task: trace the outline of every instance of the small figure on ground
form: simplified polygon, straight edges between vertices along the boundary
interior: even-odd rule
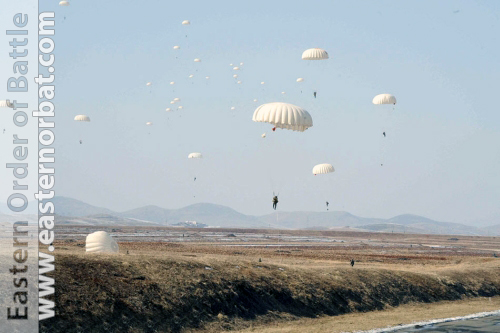
[[[272,200],[273,204],[273,209],[276,210],[278,202],[278,196],[275,195]]]
[[[353,267],[355,263],[355,260],[353,259],[352,258],[350,262],[351,266],[352,267]]]

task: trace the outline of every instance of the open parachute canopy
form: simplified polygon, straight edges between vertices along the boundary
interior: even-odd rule
[[[391,94],[380,94],[376,96],[375,96],[372,101],[373,104],[391,104],[395,105],[397,101],[396,100],[395,96]]]
[[[68,6],[71,4],[67,1],[63,1],[65,0],[59,2],[60,7],[61,6]]]
[[[305,110],[300,107],[291,104],[279,102],[277,102],[260,105],[254,112],[252,120],[256,122],[263,122],[271,124],[278,128],[286,129],[303,132],[308,128],[313,126],[312,116]]]
[[[332,165],[327,163],[322,163],[324,164],[319,164],[313,167],[312,173],[315,175],[320,174],[326,174],[331,173],[335,171]]]
[[[192,152],[194,153],[190,153],[188,156],[189,159],[201,158],[203,157],[201,153],[197,152]]]
[[[7,107],[11,108],[13,107],[12,102],[11,104],[9,100],[0,100],[0,107]]]
[[[310,48],[312,49],[305,50],[302,55],[302,60],[324,60],[329,58],[329,56],[326,50],[318,48]]]
[[[76,121],[85,122],[90,122],[90,118],[86,115],[78,115],[74,117],[75,122]]]
[[[98,231],[88,235],[86,238],[86,252],[94,253],[109,252],[115,252],[113,253],[119,252],[119,247],[115,240],[105,231]]]
[[[184,20],[183,22],[182,20],[182,25],[190,25],[190,21],[188,20]]]

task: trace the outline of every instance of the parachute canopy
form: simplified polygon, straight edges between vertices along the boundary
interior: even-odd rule
[[[95,253],[110,252],[114,253],[119,252],[119,247],[115,240],[105,231],[98,231],[88,235],[86,238],[86,252]]]
[[[302,60],[324,60],[329,58],[328,52],[323,49],[317,48],[310,48],[312,49],[305,50],[302,55]]]
[[[203,157],[201,153],[197,152],[192,152],[194,153],[190,153],[188,156],[189,159],[197,158],[201,158]]]
[[[9,100],[0,100],[0,107],[7,107],[11,108],[13,107],[12,102],[11,104]]]
[[[373,104],[396,104],[396,99],[394,95],[388,94],[380,94],[376,96],[375,96],[372,101]]]
[[[171,108],[166,108],[166,111],[169,112],[171,111]]]
[[[177,45],[172,48],[175,50],[181,49],[180,48],[180,46],[177,46]]]
[[[152,82],[148,82],[147,81],[146,86],[151,86],[152,84]]]
[[[235,74],[234,73],[233,78],[237,78],[238,76],[239,75]]]
[[[192,78],[195,76],[192,74],[191,74],[187,77]]]
[[[278,128],[286,129],[303,132],[308,128],[313,126],[312,116],[305,110],[297,106],[291,104],[279,102],[274,102],[261,105],[254,112],[252,120],[256,122],[263,122],[271,124]]]
[[[67,1],[63,1],[65,0],[59,2],[60,7],[61,6],[68,6],[71,4]]]
[[[331,164],[323,163],[324,164],[319,164],[313,167],[312,173],[315,175],[320,174],[324,174],[331,173],[335,171],[332,165]]]
[[[237,84],[241,84],[243,82],[241,81],[237,81]]]
[[[182,20],[182,25],[190,25],[190,21],[188,20],[184,20],[183,22]]]
[[[237,70],[241,69],[237,66],[233,67],[233,70]]]
[[[263,138],[267,137],[266,136],[266,133],[264,133],[260,136]]]
[[[302,82],[305,80],[302,78],[297,78],[296,82]]]
[[[146,125],[150,126],[154,123],[151,122],[147,122]]]
[[[180,99],[180,98],[177,97],[172,100],[176,102],[181,100]]]
[[[197,58],[196,59],[195,57],[194,62],[201,62],[201,59]]]
[[[90,118],[86,115],[78,115],[74,117],[74,120],[77,121],[86,122],[90,122]]]
[[[170,85],[174,85],[175,83],[176,82],[172,81],[171,80]]]

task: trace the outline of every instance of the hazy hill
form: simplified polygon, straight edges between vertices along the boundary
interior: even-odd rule
[[[91,205],[86,203],[72,198],[60,196],[55,196],[51,201],[54,203],[56,215],[71,217],[86,216],[100,214],[116,214],[116,213],[106,208],[99,207]]]
[[[215,227],[237,227],[241,228],[264,227],[291,229],[312,229],[323,230],[347,227],[368,231],[443,234],[472,235],[498,235],[500,230],[499,226],[493,226],[485,228],[478,228],[456,223],[440,222],[417,215],[406,214],[387,219],[358,217],[347,212],[336,211],[324,212],[276,212],[262,216],[254,216],[242,214],[229,207],[207,203],[198,203],[178,209],[168,209],[150,205],[118,213],[105,208],[93,206],[75,199],[64,197],[57,197],[53,201],[55,202],[58,221],[62,224],[118,225],[173,225],[180,222],[193,221]]]

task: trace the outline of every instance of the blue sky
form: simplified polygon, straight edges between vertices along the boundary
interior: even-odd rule
[[[331,208],[369,217],[390,217],[408,212],[440,220],[489,225],[500,221],[500,114],[497,100],[500,71],[500,1],[265,1],[240,2],[228,1],[74,1],[67,7],[57,6],[57,0],[41,8],[57,12],[56,55],[57,93],[57,193],[120,211],[150,203],[172,209],[201,201],[227,205],[249,215],[270,213],[272,191],[279,191],[281,210],[324,210],[325,197],[331,204]],[[261,103],[285,101],[305,108],[313,116],[314,126],[305,132],[270,131],[271,126],[251,121],[254,109]],[[314,47],[326,48],[331,57],[328,61],[312,62],[300,60],[303,50]],[[399,101],[395,108],[371,105],[372,98],[380,93],[393,93]],[[322,179],[311,174],[313,165],[331,162],[337,172]],[[204,160],[196,166],[186,156],[193,151],[203,152]],[[165,111],[174,97],[179,97],[184,110]],[[93,120],[88,124],[73,122],[74,115],[87,114]],[[229,64],[244,62],[239,72],[233,71]],[[191,26],[181,26],[182,20],[191,20]],[[237,84],[232,74],[236,73],[243,84]],[[386,128],[388,137],[384,140],[380,132]],[[306,82],[295,82],[301,76]]]

